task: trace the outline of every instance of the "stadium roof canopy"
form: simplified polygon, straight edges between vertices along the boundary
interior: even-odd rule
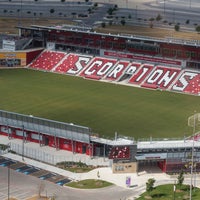
[[[86,32],[98,35],[105,36],[110,36],[118,38],[123,38],[127,39],[127,42],[130,42],[135,39],[136,40],[147,41],[151,42],[168,43],[184,45],[193,46],[200,46],[200,41],[198,40],[191,40],[179,39],[172,37],[160,38],[144,36],[139,35],[123,34],[118,34],[104,33],[96,32],[92,27],[86,26],[78,26],[72,25],[65,24],[61,25],[49,26],[31,25],[30,27],[17,26],[16,28],[23,29],[35,30],[40,31],[49,31],[53,30],[60,31],[75,31],[78,33],[86,33]]]
[[[90,137],[91,129],[87,127],[77,125],[70,123],[59,122],[57,121],[47,119],[31,116],[33,115],[25,115],[12,112],[8,112],[6,111],[0,110],[0,124],[5,126],[17,128],[27,131],[31,131],[44,134],[58,137],[63,138],[79,141],[89,143],[90,139],[89,140]]]

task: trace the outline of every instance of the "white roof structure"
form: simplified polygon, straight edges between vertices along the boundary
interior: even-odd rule
[[[194,145],[194,147],[200,147],[200,141],[193,141],[193,139],[189,139],[191,140],[169,140],[163,141],[165,140],[161,141],[152,141],[138,142],[137,144],[137,148],[140,149],[176,149],[185,148],[189,148],[193,147],[193,143]]]
[[[104,144],[115,146],[122,145],[132,145],[136,143],[132,140],[124,138],[118,138],[115,140],[101,138],[93,136],[90,136],[91,141],[99,143]]]

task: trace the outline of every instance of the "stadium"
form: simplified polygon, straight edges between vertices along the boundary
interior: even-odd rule
[[[0,53],[0,68],[25,68],[29,70],[46,72],[83,78],[89,80],[126,86],[130,86],[136,88],[162,92],[163,91],[198,97],[200,94],[200,44],[198,40],[187,40],[171,38],[164,39],[124,34],[99,33],[95,31],[90,27],[69,25],[55,26],[41,26],[33,25],[29,27],[17,26],[19,32],[19,36],[7,36],[2,39],[2,50]],[[107,139],[96,133],[88,126],[84,126],[52,120],[46,118],[1,110],[0,113],[0,126],[1,134],[8,136],[10,138],[16,138],[37,143],[53,147],[57,149],[62,149],[76,153],[86,154],[92,158],[96,156],[110,159],[112,162],[112,168],[114,173],[120,173],[137,172],[147,166],[158,166],[163,172],[170,173],[176,173],[181,169],[187,172],[190,172],[191,155],[194,159],[196,172],[200,172],[200,155],[199,132],[194,131],[192,136],[183,137],[179,140],[163,138],[159,140],[151,137],[148,141],[137,141],[132,138],[119,136],[116,132],[114,139]],[[195,130],[196,126],[199,126],[200,118],[199,114],[194,114],[190,121],[189,125]]]

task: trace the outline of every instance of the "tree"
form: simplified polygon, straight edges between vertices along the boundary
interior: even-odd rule
[[[92,13],[92,9],[90,8],[88,8],[88,13],[91,14]]]
[[[177,23],[174,27],[175,31],[179,31],[180,29],[180,25],[178,24]]]
[[[45,184],[44,181],[41,181],[39,185],[38,186],[38,196],[41,197],[41,193],[43,192],[45,188]]]
[[[77,13],[76,12],[72,12],[71,14],[73,17],[74,19]]]
[[[159,13],[156,18],[156,21],[160,21],[162,18],[162,17]]]
[[[113,23],[113,21],[111,19],[109,22],[110,27]]]
[[[117,10],[118,9],[118,5],[116,3],[114,6],[114,10]]]
[[[150,193],[154,188],[155,179],[151,178],[147,180],[149,181],[146,182],[146,192]]]
[[[65,0],[61,0],[61,2],[65,2]]]
[[[182,169],[177,178],[177,184],[180,186],[182,186],[184,179],[184,174]]]
[[[121,24],[124,26],[126,23],[127,22],[123,19],[121,20]]]
[[[200,25],[196,26],[196,30],[199,34],[200,32],[200,26],[198,26]]]
[[[102,22],[101,25],[102,28],[105,28],[106,26],[105,22]]]
[[[94,3],[94,7],[98,7],[98,3],[96,3],[98,2]]]
[[[54,8],[50,9],[50,14],[52,14],[56,11],[53,9]]]
[[[189,24],[190,22],[190,20],[188,18],[185,23],[185,24]]]
[[[113,9],[111,8],[109,8],[107,12],[110,16],[111,15],[113,14]]]

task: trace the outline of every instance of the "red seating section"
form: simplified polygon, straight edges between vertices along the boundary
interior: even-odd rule
[[[110,80],[115,81],[119,79],[123,73],[125,69],[126,69],[129,64],[130,66],[130,62],[126,61],[119,61],[115,66],[113,70],[106,76],[106,80]]]
[[[178,75],[180,73],[181,69],[175,68],[171,68],[163,66],[156,66],[152,71],[150,75],[141,86],[144,87],[157,89],[155,88],[166,89],[172,84],[172,83]]]
[[[174,85],[173,84],[172,90],[173,90],[177,91],[191,94],[200,95],[200,73],[192,71],[184,70]]]
[[[130,157],[130,150],[128,146],[116,146],[112,148],[110,153],[109,155],[109,159],[129,159]]]
[[[149,64],[143,64],[140,69],[139,69],[137,73],[133,74],[134,75],[130,78],[129,83],[138,85],[142,85],[141,84],[146,78],[150,73],[154,66]]]
[[[29,66],[31,68],[55,72],[81,76],[85,78],[93,79],[98,80],[116,81],[123,81],[128,84],[132,84],[147,88],[156,89],[169,90],[187,93],[196,95],[200,95],[200,72],[196,71],[188,70],[182,70],[179,68],[168,66],[155,66],[152,64],[146,63],[142,64],[139,62],[133,62],[108,58],[100,57],[94,57],[76,54],[72,53],[68,54],[62,52],[50,51],[47,50],[41,53],[39,57],[34,60]]]
[[[29,66],[31,68],[33,68],[43,70],[49,71],[53,69],[56,65],[57,64],[63,59],[66,54],[61,52],[49,51],[48,50],[43,52],[39,55],[39,57],[34,60]]]
[[[78,73],[78,72],[84,68],[91,58],[92,57],[81,56],[77,54],[69,54],[67,57],[62,60],[60,64],[56,67],[54,71],[56,72],[63,73],[67,73],[69,70],[69,73],[74,74]]]

